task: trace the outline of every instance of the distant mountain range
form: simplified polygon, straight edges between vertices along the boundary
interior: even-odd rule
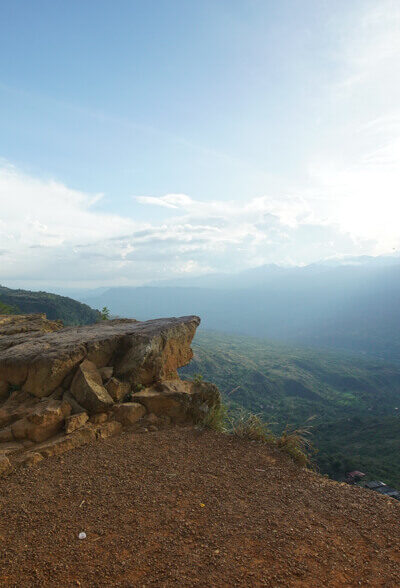
[[[201,315],[203,327],[215,330],[262,337],[283,341],[300,343],[375,355],[393,361],[400,361],[400,258],[396,256],[350,258],[309,265],[304,267],[286,268],[268,265],[235,274],[213,275],[143,287],[116,287],[107,289],[99,295],[80,299],[99,309],[106,305],[113,314],[143,320],[158,316],[176,316],[188,314]]]
[[[100,317],[99,312],[82,303],[67,297],[57,295],[45,292],[34,292],[20,289],[16,290],[0,286],[0,313],[24,313],[28,314],[35,313],[45,313],[50,320],[62,320],[65,325],[75,325],[95,323]]]
[[[227,289],[243,289],[268,287],[279,281],[301,278],[301,276],[310,277],[324,273],[334,268],[364,268],[368,270],[374,268],[400,266],[400,255],[390,256],[354,256],[342,258],[325,260],[305,266],[286,267],[273,264],[263,265],[236,273],[217,273],[194,277],[189,277],[155,281],[146,284],[147,286],[164,287],[193,287]]]

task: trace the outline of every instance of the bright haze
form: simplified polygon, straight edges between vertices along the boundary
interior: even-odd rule
[[[395,254],[400,244],[400,3],[396,0],[297,1],[215,0],[104,1],[3,0],[0,17],[0,278],[2,285],[38,289],[132,285],[158,280],[228,271],[234,272],[270,263],[290,266],[346,256]]]

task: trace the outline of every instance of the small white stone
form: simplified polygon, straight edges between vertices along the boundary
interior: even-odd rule
[[[86,537],[87,537],[85,532],[80,532],[78,537],[79,537],[80,540],[86,539]]]

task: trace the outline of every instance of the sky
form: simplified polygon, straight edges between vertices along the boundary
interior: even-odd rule
[[[337,256],[393,254],[400,249],[400,4],[397,0],[140,0],[3,0],[0,7],[0,285],[37,289],[137,285],[156,280],[216,272],[234,272],[264,264],[302,265]]]

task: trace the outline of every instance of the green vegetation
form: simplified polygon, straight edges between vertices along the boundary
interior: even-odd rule
[[[203,427],[233,435],[250,440],[268,444],[289,455],[295,462],[304,467],[312,465],[311,456],[314,451],[313,447],[307,436],[311,433],[308,427],[294,429],[287,426],[280,436],[276,436],[272,431],[269,424],[264,421],[261,416],[242,409],[230,412],[226,404],[222,403],[212,408],[209,412],[205,414],[200,423]]]
[[[3,303],[0,299],[0,314],[7,315],[18,314],[21,312],[20,311],[17,307],[11,306],[7,304]]]
[[[214,430],[220,432],[227,432],[227,406],[222,402],[218,405],[213,406],[207,413],[206,411],[202,417],[201,416],[201,420],[198,424],[205,428]]]
[[[191,363],[180,371],[183,378],[193,378],[194,374],[201,373],[205,379],[218,385],[231,412],[243,408],[270,423],[270,429],[277,437],[283,437],[282,445],[290,446],[290,434],[299,429],[313,415],[312,440],[318,452],[315,458],[322,472],[339,479],[346,471],[358,469],[400,488],[400,452],[398,448],[400,436],[400,368],[375,359],[366,359],[357,355],[340,354],[329,351],[292,347],[254,338],[203,331],[199,331],[193,345],[195,356]]]
[[[105,320],[109,320],[110,316],[110,312],[109,310],[105,305],[100,312],[100,320],[105,321]]]
[[[193,377],[193,382],[197,384],[201,383],[203,381],[203,377],[202,374],[194,374]]]
[[[65,325],[93,324],[100,318],[100,313],[86,305],[67,297],[57,295],[45,292],[35,292],[23,290],[16,290],[0,286],[0,313],[4,313],[1,308],[5,308],[7,314],[34,313],[45,313],[48,319],[53,320],[62,320]],[[11,309],[7,313],[7,308]]]

